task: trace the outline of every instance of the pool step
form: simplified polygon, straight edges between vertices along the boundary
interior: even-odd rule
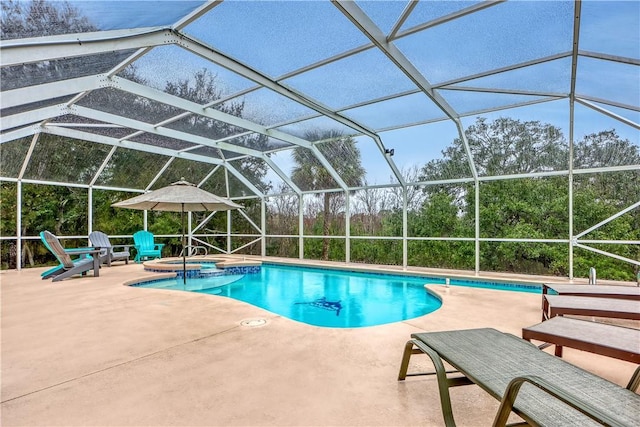
[[[186,272],[187,278],[199,278],[214,277],[228,275],[229,273],[224,270],[220,269],[212,268],[207,268],[203,269],[187,270]],[[183,270],[177,270],[176,273],[178,277],[183,277]]]

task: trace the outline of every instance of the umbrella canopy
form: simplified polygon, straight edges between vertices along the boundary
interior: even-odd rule
[[[117,207],[141,210],[147,210],[181,212],[183,256],[183,281],[186,286],[186,264],[185,235],[184,212],[199,211],[224,211],[243,208],[243,206],[235,203],[228,199],[220,197],[201,189],[186,181],[183,179],[168,186],[119,202],[112,204],[112,206]]]
[[[112,206],[132,209],[145,210],[184,212],[197,211],[218,211],[238,209],[244,208],[228,199],[220,197],[201,189],[186,181],[181,180],[163,188],[113,204]]]

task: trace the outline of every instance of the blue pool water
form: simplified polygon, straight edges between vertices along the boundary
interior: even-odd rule
[[[442,302],[424,289],[426,283],[445,283],[445,279],[383,274],[376,274],[324,269],[263,264],[260,273],[202,278],[188,278],[185,288],[182,279],[167,279],[149,282],[139,286],[146,287],[181,290],[225,296],[249,303],[288,318],[316,326],[346,328],[371,326],[401,321],[425,315],[440,308]],[[498,288],[531,292],[541,292],[537,288],[528,286],[488,284],[483,282],[452,280],[451,285],[459,285]]]

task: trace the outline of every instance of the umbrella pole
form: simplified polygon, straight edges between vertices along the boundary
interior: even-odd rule
[[[183,249],[182,247],[183,261],[183,284],[186,288],[186,267],[185,236],[184,211],[184,203],[182,203],[181,215],[182,229],[182,243]]]

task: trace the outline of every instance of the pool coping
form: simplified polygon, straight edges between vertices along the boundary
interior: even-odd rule
[[[453,279],[467,282],[471,284],[483,284],[488,286],[495,285],[508,287],[512,287],[518,289],[532,289],[541,290],[544,282],[540,281],[530,281],[505,278],[506,279],[489,278],[483,279],[473,276],[458,274],[442,274],[427,272],[384,270],[373,268],[360,267],[355,265],[343,266],[320,265],[322,266],[297,263],[292,263],[284,261],[277,261],[267,260],[263,265],[273,264],[294,267],[303,267],[312,269],[325,270],[343,271],[388,276],[400,276],[422,278],[429,280],[444,280],[446,283],[426,283],[425,286],[430,284],[437,285],[446,285],[447,279]],[[452,284],[449,286],[460,286],[462,285]]]
[[[383,270],[371,268],[358,268],[358,266],[322,266],[288,262],[247,260],[247,258],[232,260],[227,257],[218,257],[208,256],[198,259],[206,262],[215,262],[217,267],[220,263],[226,264],[221,275],[230,274],[251,274],[257,271],[236,272],[235,267],[250,267],[268,265],[284,266],[293,268],[302,267],[314,270],[325,270],[368,274],[384,276],[393,276],[417,278],[423,278],[427,282],[435,280],[444,280],[444,283],[424,283],[423,285],[429,293],[437,295],[436,291],[430,289],[429,286],[442,286],[447,288],[451,286],[483,287],[493,289],[501,287],[510,289],[499,289],[509,291],[521,291],[526,290],[541,291],[543,282],[502,279],[482,279],[456,274],[437,274],[422,272]],[[171,268],[171,272],[154,271],[147,268],[147,263],[145,263],[145,271],[150,271],[153,275],[125,282],[125,286],[142,286],[150,283],[182,277],[177,270],[182,270],[183,265],[179,263],[155,262],[149,262],[151,268],[158,266]],[[191,262],[186,264],[188,271],[201,270],[200,264]],[[448,278],[465,282],[464,284],[448,283]],[[167,260],[182,260],[182,258],[170,258]],[[223,261],[215,261],[217,259]]]
[[[216,269],[230,271],[234,269],[245,267],[261,267],[262,261],[232,258],[221,256],[212,256],[208,255],[199,257],[190,257],[185,260],[179,257],[172,257],[144,262],[143,265],[145,271],[157,273],[174,272],[178,275],[185,270],[189,273],[202,270],[202,264],[215,264]]]

